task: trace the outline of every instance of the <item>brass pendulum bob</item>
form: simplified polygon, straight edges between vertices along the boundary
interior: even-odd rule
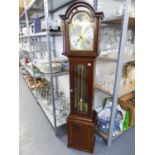
[[[80,109],[81,113],[83,109],[82,104],[83,106],[83,99],[81,97],[80,102]]]

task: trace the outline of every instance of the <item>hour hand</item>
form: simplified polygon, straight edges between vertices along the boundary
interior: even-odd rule
[[[79,42],[82,37],[80,36],[77,41],[76,46],[77,46]]]

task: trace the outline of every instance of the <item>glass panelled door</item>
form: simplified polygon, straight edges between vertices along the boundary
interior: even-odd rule
[[[88,85],[87,74],[88,76],[87,68],[86,64],[79,64],[74,66],[74,108],[76,112],[85,113],[89,112],[88,111]]]
[[[70,62],[71,69],[70,72],[71,78],[70,82],[71,80],[70,86],[71,84],[71,100],[72,104],[71,105],[72,111],[75,115],[76,114],[84,116],[90,116],[92,105],[90,102],[92,102],[93,81],[93,62],[89,60],[90,61],[84,60],[85,61],[80,60],[76,61],[76,58],[75,60]]]

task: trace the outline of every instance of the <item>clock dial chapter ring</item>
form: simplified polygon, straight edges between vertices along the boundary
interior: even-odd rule
[[[72,17],[72,21],[69,25],[69,35],[70,45],[70,49],[74,51],[93,51],[94,34],[93,28],[94,30],[94,24],[89,17],[89,15],[88,14],[84,12],[80,12],[80,13],[74,15],[73,19]]]

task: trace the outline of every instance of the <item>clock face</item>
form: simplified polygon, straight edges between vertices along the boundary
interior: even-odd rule
[[[72,20],[71,24],[69,24],[69,34],[70,46],[70,50],[75,51],[93,51],[94,35],[94,23],[90,21],[90,19],[89,15],[85,12],[80,12],[76,14],[75,14]]]

